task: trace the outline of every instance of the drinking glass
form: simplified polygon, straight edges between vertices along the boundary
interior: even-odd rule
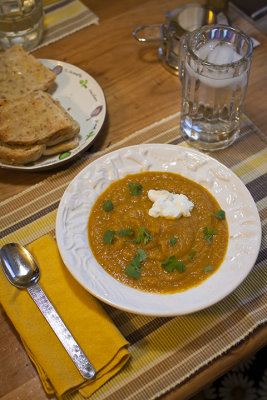
[[[5,50],[15,44],[20,44],[26,50],[30,50],[37,46],[41,39],[43,32],[43,25],[44,15],[43,11],[42,0],[0,0],[0,47]]]
[[[235,141],[239,134],[240,128],[240,121],[243,109],[251,63],[253,47],[251,39],[239,29],[225,25],[207,25],[184,35],[181,41],[179,71],[179,75],[182,85],[182,100],[180,129],[183,136],[188,139],[189,143],[196,148],[212,151],[226,148]]]

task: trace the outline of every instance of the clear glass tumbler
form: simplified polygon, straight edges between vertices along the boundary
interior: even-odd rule
[[[251,39],[239,29],[223,25],[208,25],[187,34],[182,38],[180,51],[179,74],[182,85],[182,100],[180,129],[183,136],[188,139],[189,143],[196,148],[212,151],[226,148],[235,141],[239,134],[240,128],[240,119],[242,114],[250,70],[253,48]]]
[[[42,37],[43,31],[44,14],[43,11],[42,0],[0,0],[0,47],[5,50],[15,44],[20,44],[26,50],[30,50],[37,46]]]

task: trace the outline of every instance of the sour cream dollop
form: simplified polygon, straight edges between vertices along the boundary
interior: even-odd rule
[[[179,218],[182,216],[187,217],[191,216],[191,212],[195,204],[189,200],[186,195],[180,194],[174,194],[169,192],[165,190],[149,190],[148,195],[149,199],[154,202],[153,206],[149,210],[149,215],[156,218],[160,216],[164,217],[173,218]]]

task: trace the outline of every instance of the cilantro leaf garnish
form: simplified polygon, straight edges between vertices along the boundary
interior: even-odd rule
[[[223,220],[225,220],[225,211],[223,210],[219,210],[215,215],[216,218]]]
[[[145,245],[154,238],[149,234],[149,233],[146,228],[142,227],[141,227],[139,231],[139,234],[137,238],[129,240],[130,241],[135,242],[133,243],[139,244],[143,242]]]
[[[211,266],[207,266],[204,268],[204,272],[206,273],[212,271],[213,271],[214,268]]]
[[[124,229],[119,232],[119,236],[121,237],[128,236],[132,236],[134,233],[134,231],[133,231],[129,228],[125,229]]]
[[[191,250],[189,253],[189,260],[192,262],[194,259],[194,257],[197,252],[195,250]]]
[[[210,231],[206,226],[203,230],[204,238],[209,244],[211,244],[211,240],[212,238],[216,233],[216,231],[212,228],[210,228]]]
[[[107,212],[109,212],[113,210],[114,208],[114,207],[113,203],[109,200],[105,200],[103,203],[103,210]]]
[[[125,274],[136,279],[139,279],[141,275],[141,263],[147,258],[146,253],[143,249],[138,249],[137,252],[133,258],[127,266],[125,270]]]
[[[115,231],[107,230],[104,235],[103,238],[105,244],[111,244],[115,235]]]
[[[133,259],[127,267],[126,266],[125,273],[126,275],[132,277],[136,279],[139,279],[141,275],[141,263],[139,263],[137,264]]]
[[[128,183],[131,194],[131,195],[136,196],[141,194],[142,190],[142,186],[141,184],[131,183],[132,182]]]
[[[177,260],[175,256],[171,256],[171,257],[164,259],[163,263],[160,265],[168,272],[173,272],[174,270],[178,270],[181,274],[186,269],[185,265],[179,260]]]
[[[147,256],[145,250],[141,249],[138,249],[137,254],[140,261],[141,262],[145,260],[146,260]]]
[[[173,236],[171,236],[170,241],[169,243],[171,247],[175,245],[178,239],[179,238],[177,238]]]

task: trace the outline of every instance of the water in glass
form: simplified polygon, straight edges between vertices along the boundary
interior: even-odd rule
[[[200,32],[195,32],[184,38],[181,51],[180,76],[183,88],[181,116],[181,133],[188,139],[190,144],[198,148],[206,150],[218,150],[229,146],[239,136],[240,122],[248,81],[252,51],[252,46],[249,38],[233,28],[220,26],[221,27],[201,27]]]
[[[1,0],[0,5],[0,46],[2,49],[6,49],[10,47],[14,44],[19,44],[25,48],[25,50],[30,50],[37,46],[41,39],[43,31],[43,23],[44,17],[42,4],[42,0]]]

